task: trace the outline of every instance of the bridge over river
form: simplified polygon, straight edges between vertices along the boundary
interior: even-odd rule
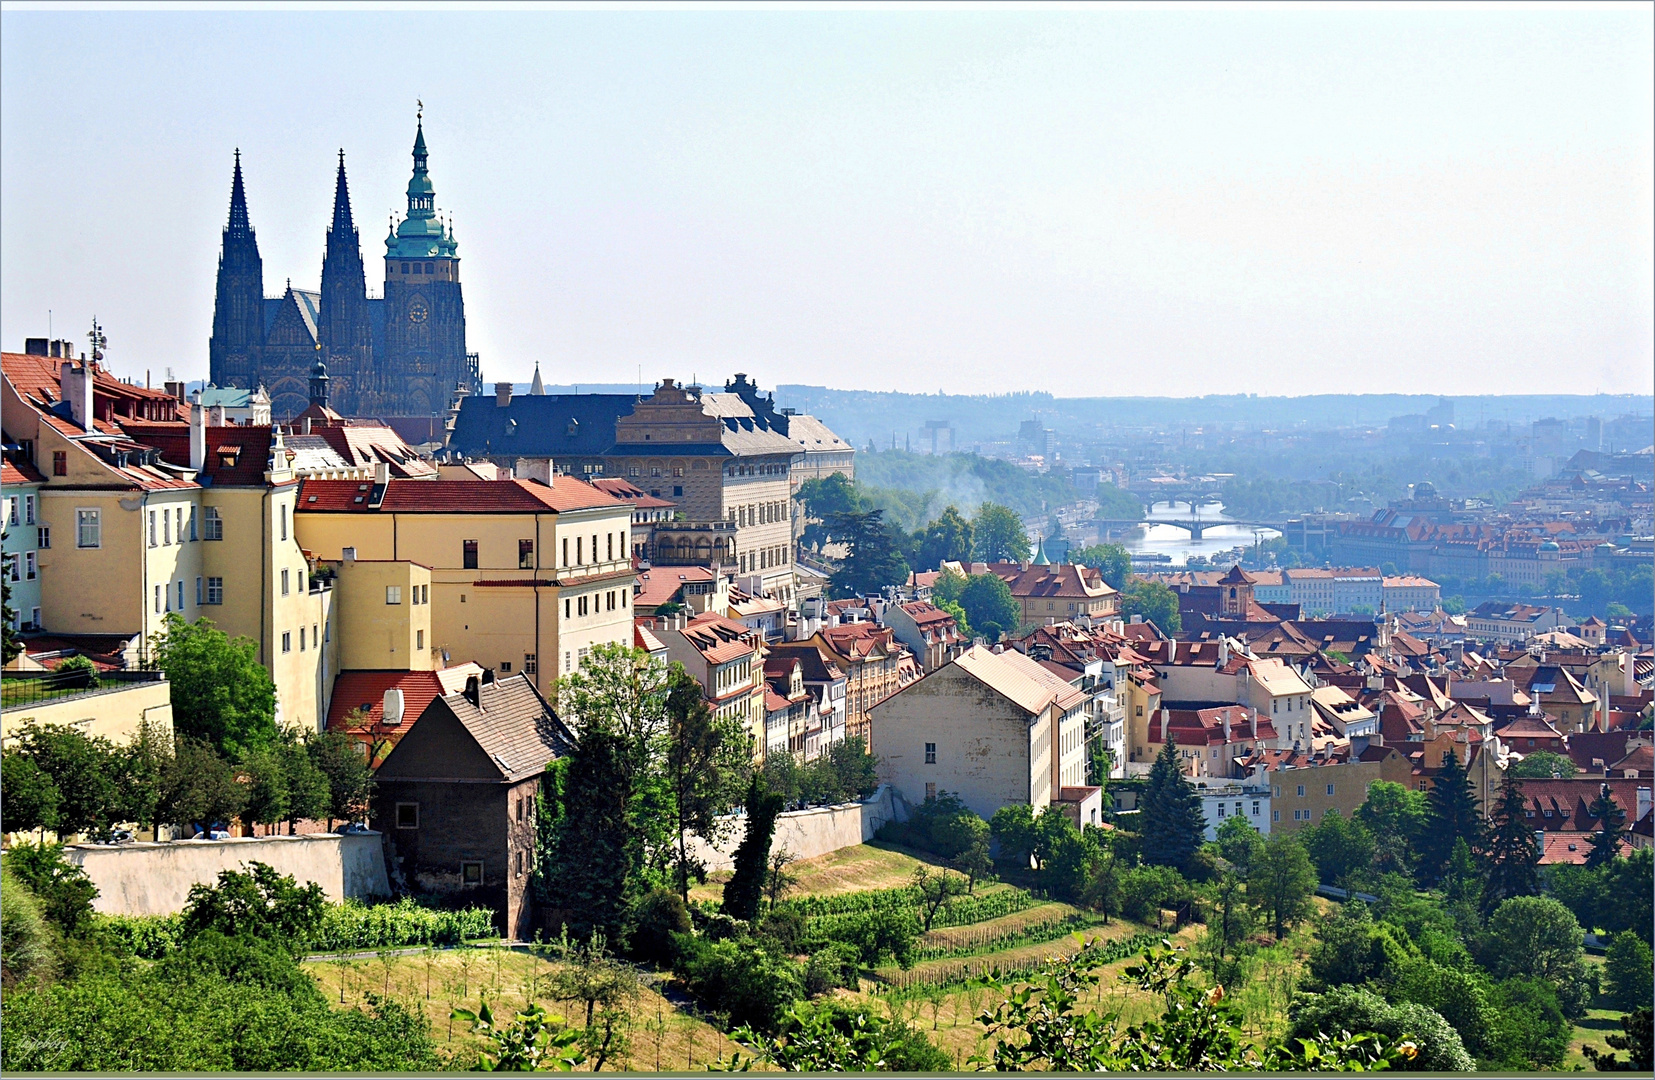
[[[1195,517],[1191,518],[1096,519],[1096,523],[1101,530],[1120,531],[1135,527],[1158,526],[1171,526],[1188,532],[1193,539],[1200,540],[1207,529],[1233,526],[1274,530],[1279,533],[1285,530],[1286,522],[1244,520],[1225,518],[1205,519]]]

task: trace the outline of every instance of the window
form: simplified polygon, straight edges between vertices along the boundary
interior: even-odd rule
[[[937,785],[933,782],[927,782],[925,785],[925,797],[926,801],[930,801],[936,798],[937,790]]]
[[[564,618],[568,619],[572,617],[572,602],[569,598],[565,598],[565,607]]]
[[[531,675],[536,675],[538,670],[536,654],[524,654],[522,667],[523,673]]]
[[[1297,785],[1297,793],[1298,797],[1304,797],[1306,792],[1305,786],[1301,784],[1302,785]]]
[[[1335,785],[1331,783],[1326,786],[1326,794],[1330,796],[1335,795]]]
[[[290,570],[284,567],[280,572],[280,589],[281,595],[286,596],[290,594]]]
[[[210,541],[223,541],[223,521],[219,511],[216,507],[205,507],[204,512],[204,539]]]
[[[584,565],[585,561],[584,554],[584,537],[576,537],[576,565]]]
[[[307,647],[307,636],[306,629],[301,627],[299,631],[299,652],[305,652]]]
[[[189,539],[193,542],[198,539],[197,516],[197,508],[192,505],[190,509],[189,520]]]
[[[199,606],[204,603],[204,596],[203,579],[198,576],[195,581],[195,603]]]
[[[523,854],[521,850],[514,852],[514,873],[516,877],[521,877],[523,873]]]
[[[148,512],[148,547],[154,548],[158,546],[157,541],[157,512],[153,510]]]
[[[400,605],[402,601],[400,596],[402,591],[400,586],[387,586],[385,593],[385,603],[388,605]]]
[[[185,608],[185,582],[181,578],[176,584],[177,600],[177,609],[181,611]]]
[[[172,516],[169,510],[163,510],[161,513],[162,537],[162,546],[170,546],[172,542],[171,538],[172,532],[171,526],[172,522]]]
[[[154,611],[157,615],[163,613],[163,587],[159,584],[154,587]]]
[[[673,485],[673,493],[675,497],[682,497],[684,493],[683,485]]]
[[[529,800],[525,797],[515,800],[515,814],[517,822],[523,822],[525,819],[525,808]]]
[[[614,540],[615,534],[611,533],[606,534],[606,559],[610,560],[614,560]]]
[[[206,603],[210,605],[221,605],[223,601],[223,577],[207,577],[206,582]]]
[[[288,508],[285,504],[280,507],[280,539],[284,541],[288,539]]]
[[[49,526],[41,526],[37,528],[37,547],[48,550],[51,546],[51,531]]]
[[[578,611],[579,615],[584,616],[588,614],[588,596],[582,596],[578,598]]]
[[[1280,810],[1272,810],[1272,822],[1280,822]]]
[[[281,652],[285,654],[291,652],[291,632],[283,632],[281,638]]]
[[[38,574],[37,565],[37,553],[33,551],[29,551],[24,554],[25,580],[35,580]]]
[[[569,540],[566,536],[562,541],[562,566],[570,566],[569,551]]]
[[[501,662],[500,668],[502,673],[510,673],[511,669],[511,662]]]
[[[924,746],[926,764],[935,764],[937,759],[936,756],[936,744],[932,742],[926,742]]]
[[[429,603],[429,584],[420,585],[421,599],[421,603],[428,605]]]
[[[479,861],[464,861],[461,865],[462,886],[481,886],[483,878],[483,863]]]
[[[519,539],[519,569],[532,569],[534,565],[534,541],[530,539]]]
[[[36,629],[41,629],[41,610],[38,606],[31,609],[31,620],[30,625]]]
[[[462,564],[464,569],[477,569],[479,565],[478,556],[478,540],[462,540],[463,555]]]
[[[12,496],[7,499],[7,524],[10,526],[15,526],[19,524],[20,503],[18,496]]]
[[[417,650],[423,650],[425,646],[424,642],[425,632],[422,628],[416,631],[416,638],[415,645]]]
[[[395,810],[395,817],[396,827],[400,829],[417,829],[419,825],[419,807],[417,802],[397,802]]]
[[[67,476],[67,455],[66,451],[53,451],[53,476]]]

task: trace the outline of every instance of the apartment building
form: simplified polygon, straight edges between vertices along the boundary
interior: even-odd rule
[[[598,643],[631,644],[634,577],[629,545],[630,507],[579,479],[557,475],[551,485],[534,480],[483,481],[393,479],[383,465],[373,481],[302,480],[297,493],[296,534],[305,549],[334,564],[350,560],[417,564],[430,574],[428,666],[444,667],[470,660],[504,675],[527,674],[542,694],[551,694],[557,678],[577,670]]]
[[[42,542],[49,534],[40,517],[40,488],[45,479],[28,459],[19,454],[6,453],[1,467],[0,525],[3,529],[3,556],[0,560],[0,571],[9,585],[12,631],[33,631],[40,629],[42,618],[39,554]]]
[[[708,612],[686,621],[681,617],[654,618],[648,628],[666,647],[668,661],[679,663],[702,684],[704,697],[716,718],[737,720],[749,734],[755,760],[762,761],[766,751],[767,690],[764,639],[760,633],[724,615]],[[798,691],[803,692],[802,675]]]
[[[846,675],[845,737],[862,737],[870,751],[875,751],[869,720],[870,708],[903,687],[904,663],[911,656],[891,629],[868,622],[854,622],[823,628],[805,642],[821,651],[824,659]]]

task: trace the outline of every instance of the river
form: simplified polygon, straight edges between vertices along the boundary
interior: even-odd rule
[[[1192,520],[1198,517],[1202,522],[1221,522],[1229,520],[1223,512],[1223,504],[1216,502],[1201,506],[1198,513],[1192,513],[1187,503],[1155,503],[1141,532],[1119,541],[1133,554],[1158,554],[1168,556],[1170,560],[1160,566],[1183,566],[1192,555],[1210,558],[1240,546],[1250,546],[1260,539],[1268,540],[1282,535],[1275,529],[1259,529],[1246,525],[1221,525],[1206,528],[1201,539],[1194,539],[1189,532],[1175,526],[1154,524],[1158,520]]]

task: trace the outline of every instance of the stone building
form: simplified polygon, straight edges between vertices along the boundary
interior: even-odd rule
[[[456,242],[451,228],[438,218],[422,124],[417,127],[406,215],[386,239],[384,296],[369,297],[358,229],[354,222],[342,151],[338,165],[332,221],[327,232],[320,291],[293,288],[291,277],[280,297],[265,296],[262,260],[250,216],[239,150],[233,172],[230,210],[217,275],[215,310],[209,348],[211,380],[219,388],[267,389],[274,418],[283,422],[307,407],[307,376],[320,358],[331,372],[333,401],[344,414],[428,416],[444,412],[457,389],[474,394],[480,387],[478,358],[466,352],[464,310]]]

